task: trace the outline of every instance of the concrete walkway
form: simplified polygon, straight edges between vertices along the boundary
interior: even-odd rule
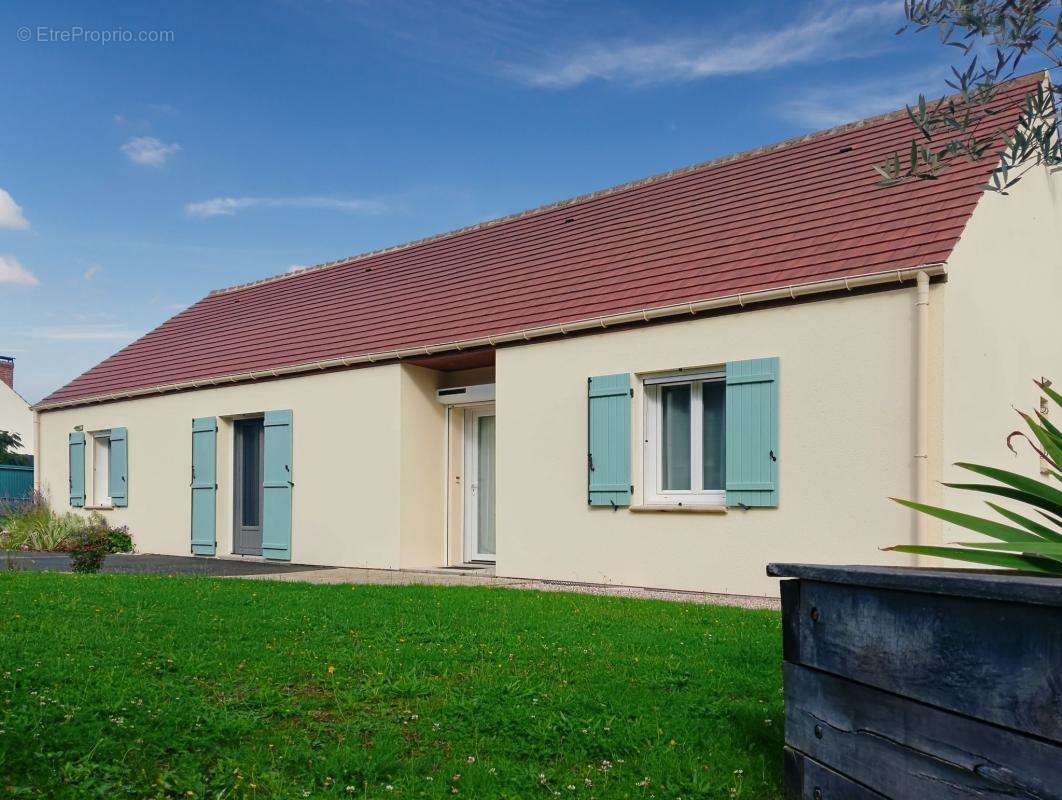
[[[477,586],[531,590],[572,592],[596,595],[615,596],[704,604],[726,605],[745,608],[778,610],[780,606],[776,598],[730,595],[634,587],[506,577],[438,570],[419,571],[409,570],[390,570],[336,567],[328,570],[313,569],[272,574],[247,575],[242,577],[259,580],[293,581],[320,584],[403,585],[418,584],[453,586]]]

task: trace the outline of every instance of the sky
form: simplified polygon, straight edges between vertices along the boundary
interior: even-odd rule
[[[16,357],[16,390],[33,403],[199,299],[209,291],[400,243],[904,106],[921,92],[939,96],[955,52],[938,44],[933,33],[895,35],[902,22],[901,2],[638,2],[283,0],[160,3],[32,0],[0,5],[0,354]]]

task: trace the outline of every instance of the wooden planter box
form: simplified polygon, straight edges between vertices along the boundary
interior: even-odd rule
[[[1062,579],[986,571],[770,564],[768,575],[792,579],[781,582],[783,629],[787,797],[814,800],[878,798],[989,798],[1062,800]]]

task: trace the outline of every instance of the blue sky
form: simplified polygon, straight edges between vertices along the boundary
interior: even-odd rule
[[[260,0],[253,2],[110,3],[36,1],[0,6],[0,74],[5,75],[0,148],[0,353],[16,356],[16,388],[34,402],[214,289],[436,233],[898,107],[921,91],[941,92],[949,56],[931,34],[894,36],[903,16],[898,2],[591,3]]]

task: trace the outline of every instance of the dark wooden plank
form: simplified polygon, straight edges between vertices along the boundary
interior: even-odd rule
[[[786,769],[786,800],[886,800],[884,796],[855,782],[835,771],[788,747],[784,750]]]
[[[1037,800],[1062,800],[1062,747],[801,666],[785,664],[786,744],[857,782],[894,800],[936,798],[955,800],[968,797]],[[804,764],[804,786],[809,785],[808,767]]]
[[[858,587],[804,580],[800,589],[798,646],[800,663],[943,708],[1062,743],[1062,614],[1050,607]]]
[[[783,660],[800,664],[799,643],[800,587],[802,582],[798,580],[785,580],[780,582],[780,596],[782,613],[783,635]]]
[[[803,768],[805,757],[796,751],[788,747],[783,747],[784,795],[787,800],[802,800],[803,794],[804,777]]]
[[[772,563],[767,566],[767,575],[775,577],[786,577],[870,587],[1008,601],[1062,607],[1062,579],[1000,570],[919,568],[851,565],[841,566],[779,563]]]

